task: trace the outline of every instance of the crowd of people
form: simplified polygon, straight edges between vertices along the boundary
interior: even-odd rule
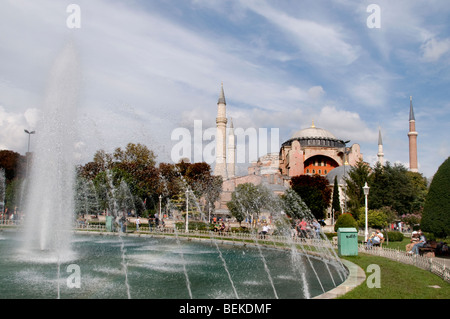
[[[321,228],[321,223],[316,220],[317,219],[311,220],[302,219],[297,222],[295,226],[292,230],[292,233],[293,237],[304,238],[320,238]]]

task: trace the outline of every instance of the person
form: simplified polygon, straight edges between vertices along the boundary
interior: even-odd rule
[[[313,221],[313,225],[315,232],[316,238],[320,238],[320,235],[321,227],[318,221],[316,220]]]
[[[420,229],[419,231],[419,242],[414,245],[410,253],[410,254],[414,254],[418,255],[419,253],[419,248],[424,247],[426,243],[426,239],[422,231]]]
[[[383,242],[384,238],[384,237],[383,233],[379,230],[376,230],[376,234],[379,238],[380,239],[379,244]]]
[[[126,231],[126,225],[127,221],[125,217],[126,216],[122,216],[120,220],[121,232],[125,233]]]
[[[262,228],[262,238],[266,239],[265,238],[265,235],[269,232],[270,228],[267,224],[264,224]]]
[[[381,238],[374,232],[372,232],[371,235],[367,241],[367,246],[368,248],[372,248],[374,244],[380,244],[381,240]]]
[[[135,221],[136,227],[136,231],[139,231],[140,220],[139,215]]]
[[[417,231],[413,231],[411,237],[410,243],[406,245],[406,251],[408,252],[412,251],[413,246],[419,242],[420,238],[419,238],[420,236],[418,232]]]
[[[304,238],[308,237],[307,236],[306,228],[307,224],[305,220],[303,218],[302,220],[299,225],[300,225],[301,236]]]

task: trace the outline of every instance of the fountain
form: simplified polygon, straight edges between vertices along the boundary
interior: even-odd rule
[[[51,76],[38,132],[29,179],[24,225],[20,232],[3,232],[0,238],[0,270],[0,298],[163,298],[167,299],[224,298],[268,299],[277,298],[311,298],[335,287],[345,280],[346,272],[326,238],[322,238],[323,244],[307,249],[310,243],[294,241],[291,235],[291,227],[280,213],[280,206],[273,211],[279,232],[285,235],[284,249],[269,247],[262,242],[255,231],[249,238],[252,242],[232,241],[226,243],[211,231],[208,238],[197,240],[189,239],[175,228],[172,237],[151,233],[147,236],[143,235],[124,234],[120,232],[104,234],[73,234],[74,209],[90,212],[91,207],[99,207],[93,202],[98,194],[89,194],[93,185],[75,183],[74,145],[76,133],[75,121],[80,75],[76,51],[73,44],[68,44],[56,60]],[[121,216],[126,206],[134,205],[126,184],[113,185],[111,172],[106,171],[108,211],[115,218]],[[81,269],[79,288],[68,284],[71,269]],[[84,204],[75,206],[73,191],[77,187],[82,193],[77,195]],[[199,201],[193,196],[193,204],[199,207]],[[310,254],[311,249],[318,253]]]
[[[33,252],[37,250],[48,251],[52,257],[62,260],[70,257],[71,252],[70,247],[74,200],[73,192],[75,175],[74,149],[76,134],[75,124],[78,93],[80,81],[80,74],[77,56],[73,43],[69,43],[65,46],[60,55],[56,58],[50,77],[41,115],[40,125],[37,129],[35,150],[28,179],[28,192],[25,205],[24,250]]]

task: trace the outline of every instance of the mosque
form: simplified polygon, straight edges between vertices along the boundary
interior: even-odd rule
[[[222,83],[218,103],[218,115],[216,119],[216,164],[214,170],[214,175],[223,177],[223,189],[219,200],[216,204],[215,214],[221,216],[230,216],[226,203],[231,200],[231,194],[239,184],[250,183],[257,185],[262,184],[276,194],[281,195],[290,187],[290,181],[291,177],[305,174],[310,175],[318,174],[327,178],[332,188],[336,175],[339,185],[341,207],[345,208],[344,178],[355,164],[363,159],[359,144],[347,145],[350,141],[344,141],[325,129],[316,127],[314,121],[310,127],[295,132],[290,139],[282,143],[279,153],[269,153],[259,158],[250,165],[247,170],[247,175],[241,176],[236,176],[236,144],[232,120],[228,121],[226,114],[226,100]],[[410,170],[417,172],[417,133],[415,129],[415,120],[411,96],[410,101],[409,137],[410,159]],[[384,157],[381,130],[379,131],[377,159],[382,165]],[[329,208],[327,224],[333,224],[333,217]]]

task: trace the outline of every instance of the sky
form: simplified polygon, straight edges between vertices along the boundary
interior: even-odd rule
[[[180,142],[171,136],[179,128],[194,132],[194,121],[202,121],[202,129],[214,128],[220,89],[223,82],[227,105],[227,115],[232,118],[235,128],[278,129],[278,145],[289,139],[296,131],[314,125],[332,132],[337,138],[359,144],[365,160],[374,165],[378,148],[378,131],[382,133],[385,161],[409,166],[408,140],[410,95],[413,101],[418,137],[419,172],[430,178],[450,154],[450,95],[450,8],[445,0],[362,1],[358,0],[313,1],[229,0],[154,0],[150,1],[80,0],[0,0],[0,148],[25,154],[29,145],[24,129],[36,130],[30,141],[31,152],[39,133],[38,129],[53,64],[67,43],[73,43],[76,51],[81,79],[76,120],[78,129],[76,148],[78,162],[89,162],[98,149],[110,152],[131,142],[144,144],[156,153],[158,162],[172,162],[174,145]],[[245,165],[241,165],[238,174],[245,174]]]

